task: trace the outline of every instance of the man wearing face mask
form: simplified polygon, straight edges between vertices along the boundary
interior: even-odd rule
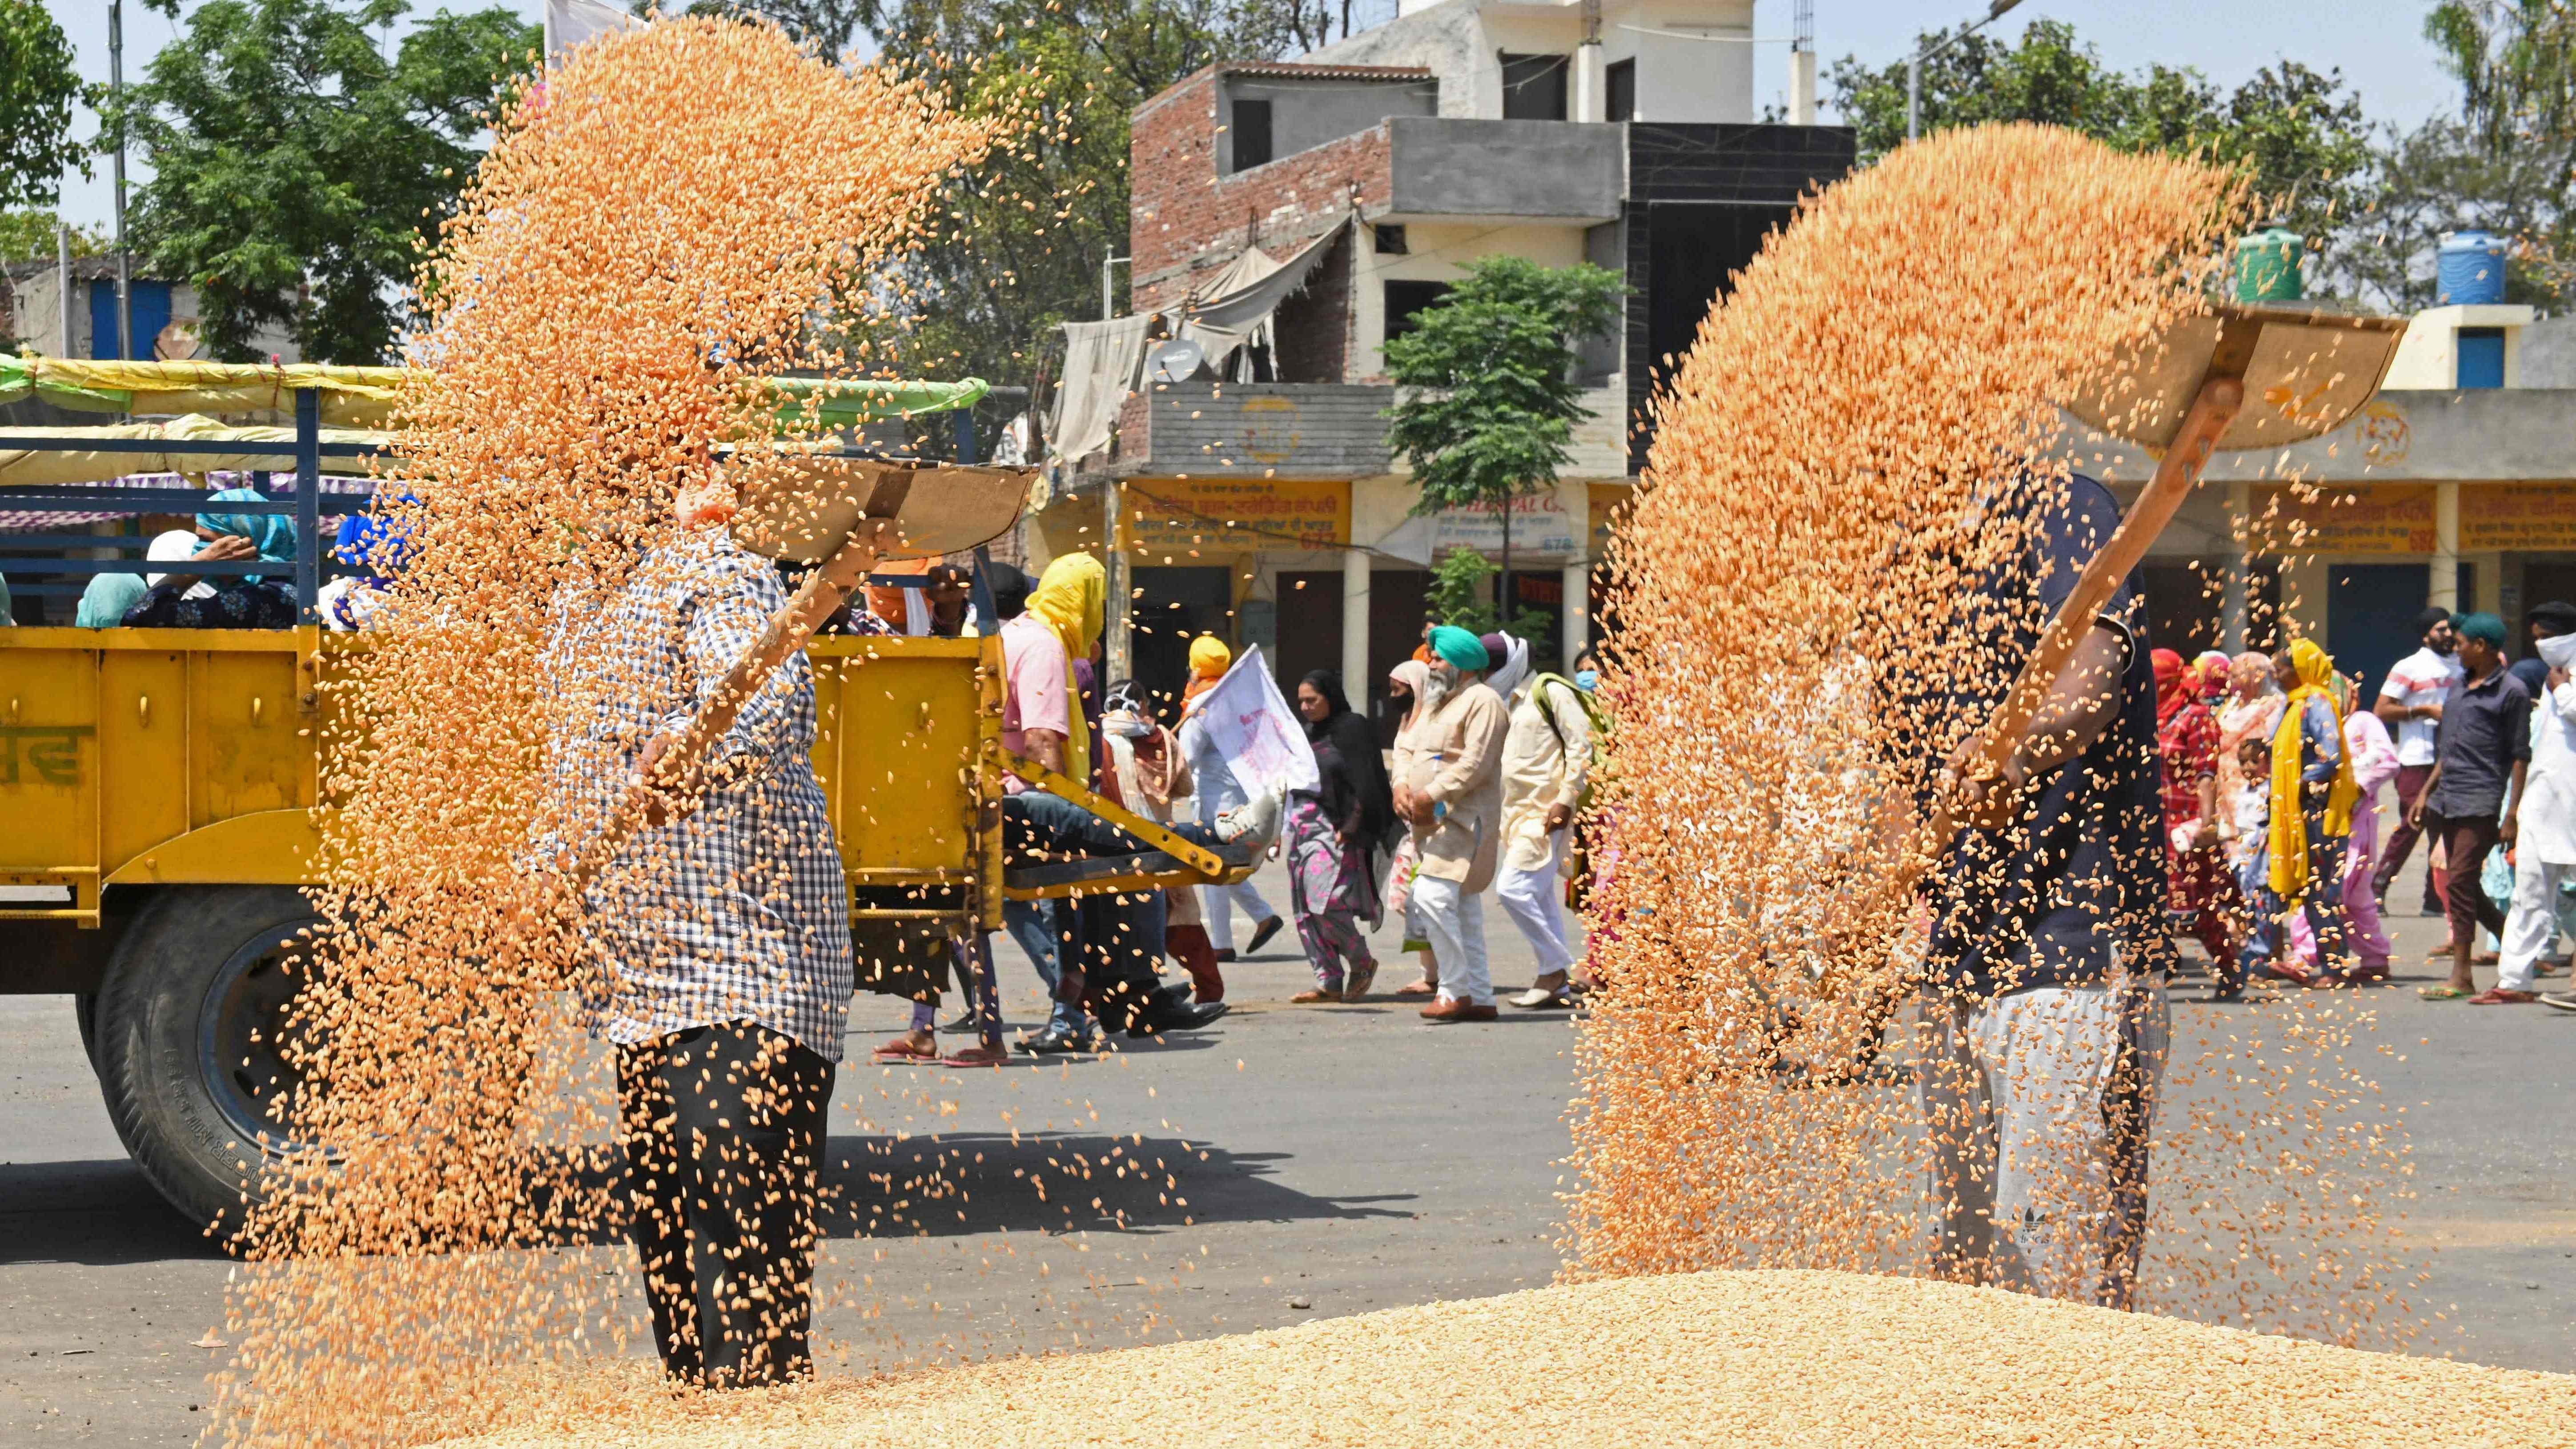
[[[2561,633],[2539,639],[2536,650],[2547,669],[2537,694],[2530,735],[2530,759],[2517,812],[2518,830],[2513,894],[2501,943],[2499,979],[2493,988],[2472,1000],[2481,1004],[2523,1004],[2536,999],[2563,1010],[2576,1011],[2576,993],[2535,994],[2536,967],[2557,936],[2559,902],[2576,889],[2576,674],[2576,633]]]
[[[1481,640],[1464,629],[1443,625],[1430,631],[1432,655],[1420,722],[1399,741],[1395,756],[1394,806],[1412,827],[1420,861],[1413,892],[1441,969],[1437,998],[1419,1014],[1431,1022],[1490,1021],[1496,1018],[1478,898],[1493,882],[1498,858],[1502,744],[1507,712],[1501,696],[1482,685],[1491,659]]]

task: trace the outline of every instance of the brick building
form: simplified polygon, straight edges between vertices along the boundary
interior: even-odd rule
[[[1082,462],[1062,502],[1039,517],[1037,544],[1051,551],[1100,546],[1103,478],[1119,481],[1123,551],[1135,570],[1134,669],[1153,688],[1177,688],[1186,636],[1206,629],[1264,647],[1285,682],[1317,666],[1343,670],[1357,704],[1418,641],[1429,562],[1461,543],[1498,555],[1507,523],[1491,510],[1412,517],[1418,493],[1386,445],[1384,344],[1478,257],[1507,252],[1557,267],[1587,260],[1624,274],[1632,295],[1616,335],[1585,340],[1580,375],[1591,411],[1557,490],[1521,500],[1509,521],[1518,606],[1554,607],[1561,622],[1546,663],[1571,654],[1592,631],[1590,573],[1609,514],[1632,483],[1648,441],[1634,426],[1663,357],[1686,348],[1711,302],[1802,195],[1848,171],[1855,151],[1848,129],[1755,121],[1748,0],[1680,0],[1653,10],[1610,3],[1538,5],[1442,0],[1294,62],[1211,67],[1148,100],[1133,116],[1130,308],[1112,367],[1135,366],[1102,409],[1115,405],[1114,445]],[[1156,351],[1165,337],[1201,344],[1193,351]],[[1212,303],[1225,326],[1200,327]]]

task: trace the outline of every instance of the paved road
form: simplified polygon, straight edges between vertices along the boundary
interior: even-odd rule
[[[857,1068],[843,1075],[833,1146],[846,1203],[823,1274],[823,1329],[851,1365],[1207,1333],[1543,1283],[1553,1271],[1572,1035],[1563,1017],[1517,1014],[1487,1028],[1429,1028],[1393,1000],[1328,1010],[1285,1005],[1307,974],[1287,938],[1229,974],[1235,1010],[1213,1031],[1113,1058],[973,1075]],[[0,997],[0,1417],[0,1443],[185,1444],[203,1421],[204,1377],[223,1354],[191,1345],[219,1321],[227,1262],[157,1200],[123,1156],[97,1101],[65,999]],[[2576,1078],[2576,1016],[2427,1005],[2412,994],[2439,923],[2404,918],[2402,988],[2372,995],[2382,1013],[2380,1083],[2410,1109],[2422,1197],[2415,1224],[2442,1239],[2431,1300],[2458,1305],[2459,1336],[2432,1344],[2484,1362],[2575,1369],[2564,1326],[2576,1318]],[[904,1232],[870,1231],[860,1219],[889,1200],[871,1178],[913,1179],[940,1153],[962,1195],[910,1198]],[[1042,1203],[1017,1173],[1078,1160],[1095,1165],[1070,1235],[1063,1192]],[[1529,956],[1496,912],[1497,982],[1525,982]],[[897,1025],[900,1011],[870,999],[854,1023],[859,1044]],[[1039,1003],[1029,989],[1012,1015],[1033,1022]],[[2263,1009],[2183,1006],[2184,1016]],[[1120,1164],[1162,1163],[1122,1178]]]

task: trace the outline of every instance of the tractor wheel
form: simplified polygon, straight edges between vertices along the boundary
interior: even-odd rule
[[[168,888],[140,912],[115,951],[94,1007],[93,1058],[113,1125],[146,1177],[180,1212],[230,1242],[263,1184],[263,1170],[297,1148],[288,1133],[285,1102],[297,1079],[280,1050],[287,1008],[304,978],[309,948],[302,937],[319,920],[303,893],[291,887],[205,886]]]

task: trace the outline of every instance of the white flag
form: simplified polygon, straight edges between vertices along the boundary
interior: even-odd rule
[[[628,28],[643,28],[647,22],[604,0],[545,0],[543,19],[547,60],[550,64],[580,45],[598,35]]]
[[[1320,777],[1302,722],[1280,692],[1256,645],[1245,648],[1222,679],[1196,702],[1195,714],[1240,784],[1254,797],[1276,791],[1319,790]]]

